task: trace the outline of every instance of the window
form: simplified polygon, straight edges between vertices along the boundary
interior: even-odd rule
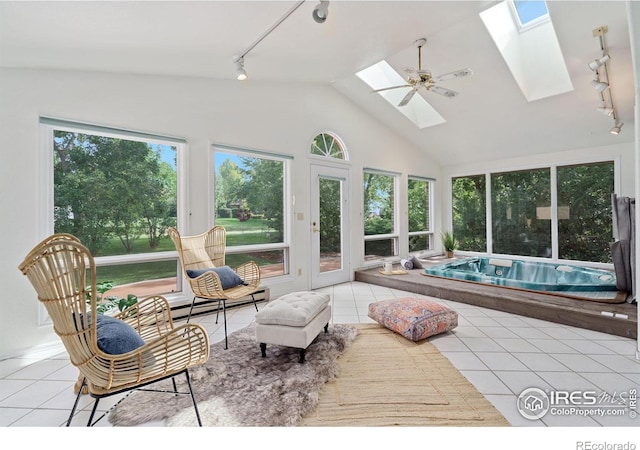
[[[398,175],[368,169],[364,170],[364,218],[365,260],[371,260],[398,255],[398,238],[396,220],[397,214],[396,187]]]
[[[491,198],[493,253],[527,256],[552,257],[551,240],[551,218],[548,212],[551,206],[550,179],[550,169],[537,169],[531,170],[495,174],[491,175]]]
[[[603,263],[612,263],[609,245],[613,237],[611,196],[614,191],[615,161],[603,161],[499,173],[452,178],[452,211],[454,235],[460,243],[460,250]],[[492,198],[488,206],[485,200],[487,194]],[[487,219],[491,224],[489,232],[486,227]]]
[[[42,118],[41,123],[46,137],[46,146],[53,173],[53,203],[49,214],[55,233],[63,232],[75,235],[94,255],[97,268],[97,282],[112,282],[115,287],[104,295],[125,297],[129,294],[142,296],[175,292],[181,289],[178,283],[178,264],[174,245],[165,232],[168,226],[176,226],[178,222],[178,156],[184,141],[132,132]]]
[[[528,0],[524,1],[513,0],[512,3],[514,12],[520,28],[530,27],[549,19],[548,9],[545,1],[532,1]]]
[[[476,175],[472,176],[460,177],[452,179],[452,211],[453,235],[459,243],[459,249],[468,251],[479,252],[487,252],[486,226],[487,220],[486,216],[487,212],[486,203],[486,175]]]
[[[557,175],[558,207],[557,205],[559,258],[566,259],[610,263],[610,244],[613,234],[611,195],[614,191],[614,165],[612,161],[598,163],[557,167]]]
[[[555,30],[544,1],[522,1],[504,0],[479,13],[481,18],[516,82],[526,99],[530,102],[572,91],[573,85]]]
[[[227,232],[227,252],[226,263],[232,267],[253,259],[260,267],[261,277],[265,278],[285,275],[289,273],[288,257],[289,253],[288,224],[285,206],[288,166],[288,157],[215,146],[214,150],[215,170],[215,224],[224,226]]]
[[[314,139],[311,145],[310,153],[314,155],[342,160],[348,160],[348,158],[344,146],[336,135],[326,132],[317,135]]]
[[[433,243],[431,198],[432,194],[432,180],[409,176],[408,181],[408,210],[409,252],[415,252],[433,249]]]

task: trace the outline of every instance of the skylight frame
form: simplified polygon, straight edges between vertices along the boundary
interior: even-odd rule
[[[480,12],[480,17],[524,96],[530,102],[573,91],[574,89],[568,69],[547,6],[547,14],[543,16],[545,20],[540,21],[532,20],[529,27],[525,30],[520,30],[518,20],[513,12],[513,0],[504,0]]]

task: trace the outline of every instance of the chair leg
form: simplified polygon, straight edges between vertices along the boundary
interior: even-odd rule
[[[89,419],[87,423],[87,427],[93,426],[92,425],[93,417],[94,417],[100,398],[96,398],[94,402],[94,403]]]
[[[222,299],[223,311],[224,328],[225,334],[225,350],[228,349],[228,342],[227,329],[226,310],[226,300]]]
[[[259,311],[257,305],[254,294],[251,294],[251,295],[253,302],[255,308],[257,312]]]
[[[216,319],[215,324],[219,323],[218,322],[220,307],[222,300],[219,299],[216,311]]]
[[[69,427],[76,409],[80,398],[83,393],[83,388],[87,385],[87,381],[86,377],[82,377],[82,382],[78,390],[78,393],[68,419],[66,426]]]
[[[195,295],[194,297],[188,314],[186,323],[189,323],[195,303],[196,299]]]
[[[197,405],[197,404],[193,391],[188,370],[185,370],[185,374],[189,390],[194,408],[199,426],[202,427],[202,424],[201,419]]]

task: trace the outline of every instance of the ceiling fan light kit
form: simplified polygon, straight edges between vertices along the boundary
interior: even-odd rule
[[[595,79],[591,81],[591,85],[600,93],[601,105],[597,110],[613,119],[614,125],[610,130],[610,134],[617,135],[621,132],[623,123],[619,121],[614,104],[611,89],[611,85],[609,77],[609,69],[608,64],[611,58],[607,51],[605,40],[605,35],[608,31],[608,26],[604,25],[593,30],[593,36],[599,38],[602,56],[593,60],[588,63],[588,68],[593,71],[595,75]]]
[[[443,96],[449,98],[456,97],[459,93],[450,89],[437,85],[439,82],[457,78],[467,77],[473,74],[472,70],[468,68],[460,69],[434,77],[431,71],[422,68],[422,61],[421,50],[427,41],[424,37],[414,41],[414,46],[418,48],[418,69],[409,68],[404,70],[407,74],[407,84],[379,89],[372,91],[377,93],[389,90],[403,88],[411,88],[397,106],[399,107],[406,106],[420,88]]]

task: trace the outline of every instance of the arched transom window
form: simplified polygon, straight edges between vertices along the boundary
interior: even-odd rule
[[[349,160],[344,145],[336,135],[326,132],[324,132],[317,135],[313,140],[311,147],[311,154],[324,157],[345,160]]]

